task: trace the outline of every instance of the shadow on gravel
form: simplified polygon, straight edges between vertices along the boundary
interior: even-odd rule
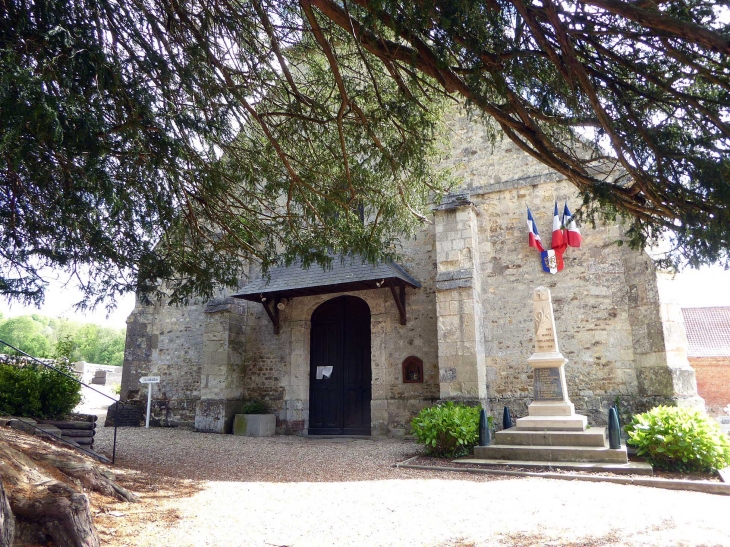
[[[163,481],[168,479],[184,479],[196,481],[251,482],[342,482],[421,478],[432,478],[438,480],[476,480],[482,482],[508,479],[484,475],[477,477],[467,477],[463,474],[401,469],[395,468],[395,464],[421,453],[422,448],[413,441],[404,439],[330,438],[314,438],[291,436],[277,436],[265,438],[254,438],[198,432],[182,428],[118,428],[117,467],[142,471]],[[104,428],[97,434],[95,446],[99,452],[108,453],[111,449],[111,428]]]

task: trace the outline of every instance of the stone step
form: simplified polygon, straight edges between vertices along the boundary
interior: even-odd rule
[[[94,441],[94,437],[68,437],[64,435],[61,437],[65,440],[75,443],[79,445],[93,445]]]
[[[95,429],[96,425],[94,422],[88,421],[72,421],[50,420],[39,420],[39,423],[49,424],[55,426],[60,429],[67,429],[90,430]]]
[[[23,431],[30,434],[34,434],[37,423],[36,421],[28,418],[13,418],[9,420],[7,425],[12,428]]]
[[[605,428],[601,427],[593,427],[584,431],[525,431],[514,427],[509,429],[498,431],[495,436],[494,445],[546,446],[585,446],[602,447],[606,446],[606,437]]]
[[[34,431],[35,435],[45,438],[62,437],[62,431],[58,428],[53,425],[49,424],[38,424],[36,429]]]
[[[482,466],[520,468],[520,470],[553,469],[576,471],[605,472],[618,474],[653,475],[653,469],[650,464],[643,462],[615,463],[597,462],[553,462],[509,460],[492,460],[468,458],[461,458],[451,462],[467,467],[470,465],[478,465]]]
[[[627,463],[628,459],[625,446],[618,449],[612,449],[604,447],[568,446],[531,446],[509,445],[494,445],[484,447],[478,446],[474,448],[474,459],[503,460],[537,461],[552,462],[594,462],[617,463]]]

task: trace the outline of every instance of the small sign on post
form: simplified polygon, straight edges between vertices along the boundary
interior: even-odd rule
[[[147,413],[146,414],[146,423],[145,427],[149,428],[150,415],[151,403],[151,392],[152,384],[160,383],[160,376],[148,376],[139,378],[140,383],[148,385]]]

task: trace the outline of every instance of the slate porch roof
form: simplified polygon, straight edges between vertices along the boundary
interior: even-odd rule
[[[254,280],[232,297],[260,303],[262,294],[265,298],[285,298],[381,288],[388,288],[388,281],[396,285],[407,285],[413,288],[421,288],[420,283],[395,262],[386,262],[375,264],[367,263],[360,255],[342,258],[334,257],[329,269],[325,269],[314,263],[306,270],[301,263],[297,262],[288,267],[275,268],[270,271],[270,277]]]
[[[707,307],[703,308],[683,308],[682,310],[688,342],[688,357],[697,357],[730,356],[730,307]]]

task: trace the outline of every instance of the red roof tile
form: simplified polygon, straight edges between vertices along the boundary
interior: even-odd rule
[[[682,310],[688,342],[688,357],[730,356],[730,307],[706,307],[704,308],[683,308]]]

